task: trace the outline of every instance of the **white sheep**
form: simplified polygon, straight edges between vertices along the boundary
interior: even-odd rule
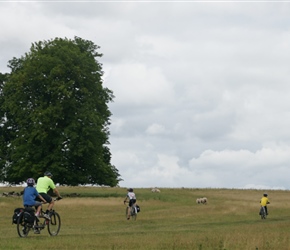
[[[150,190],[152,191],[151,192],[161,193],[160,192],[160,190],[156,188],[154,188]]]
[[[207,204],[207,198],[205,197],[202,198],[202,203],[205,204]]]
[[[196,201],[197,204],[207,204],[207,198],[205,197],[201,198],[197,198]]]

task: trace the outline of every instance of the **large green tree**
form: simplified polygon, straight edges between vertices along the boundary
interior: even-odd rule
[[[103,86],[102,77],[102,66],[97,59],[103,55],[96,51],[100,48],[90,41],[76,37],[72,40],[58,38],[51,40],[38,42],[32,44],[30,51],[20,58],[13,58],[8,65],[12,72],[8,75],[1,74],[0,113],[2,120],[0,128],[1,135],[0,142],[1,153],[0,157],[2,181],[6,181],[10,183],[19,183],[29,177],[37,178],[47,170],[53,172],[55,182],[62,184],[74,185],[79,184],[94,184],[116,186],[120,180],[118,171],[111,163],[111,154],[109,148],[109,126],[111,113],[107,104],[113,100],[113,92]]]
[[[1,108],[3,105],[4,98],[3,97],[3,87],[5,82],[6,82],[8,75],[7,73],[5,74],[0,73],[0,166],[4,166],[2,167],[2,171],[0,173],[0,180],[4,180],[5,172],[5,162],[7,151],[7,147],[3,145],[7,145],[9,143],[4,143],[8,140],[7,136],[7,133],[4,133],[5,114],[4,113]]]

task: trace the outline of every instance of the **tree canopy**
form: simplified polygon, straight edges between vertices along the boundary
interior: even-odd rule
[[[92,184],[116,186],[120,180],[118,171],[111,163],[111,154],[109,148],[109,129],[111,112],[108,107],[108,103],[113,101],[113,92],[103,86],[102,77],[103,73],[101,64],[96,60],[103,55],[96,51],[100,48],[92,42],[76,37],[72,40],[59,38],[33,43],[28,53],[21,57],[10,60],[8,66],[11,70],[11,74],[0,74],[0,115],[1,119],[0,130],[1,134],[0,141],[0,155],[1,181],[6,181],[10,183],[19,183],[30,177],[37,178],[47,170],[52,171],[54,181],[61,184],[73,185],[82,184]]]

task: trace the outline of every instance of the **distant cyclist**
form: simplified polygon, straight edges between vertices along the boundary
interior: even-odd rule
[[[267,204],[270,204],[270,202],[268,198],[268,194],[266,193],[264,193],[263,196],[260,201],[261,207],[264,207],[265,209],[266,215],[268,215]]]
[[[45,199],[47,203],[49,203],[48,207],[45,213],[45,214],[49,216],[49,211],[52,210],[52,209],[54,205],[54,200],[47,194],[50,189],[54,190],[53,191],[57,196],[60,200],[62,198],[54,183],[52,179],[51,179],[53,175],[48,171],[47,170],[44,174],[44,177],[42,177],[38,178],[36,188],[40,195]]]
[[[129,201],[129,207],[131,208],[136,202],[136,197],[135,193],[134,193],[132,188],[127,189],[128,192],[124,201],[124,205],[128,199]],[[129,220],[130,218],[130,213],[131,209],[128,209],[127,219]]]

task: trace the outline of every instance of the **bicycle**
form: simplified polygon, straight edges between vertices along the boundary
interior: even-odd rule
[[[267,216],[266,211],[264,206],[261,206],[260,211],[261,219],[266,219]]]
[[[19,214],[17,221],[17,231],[19,236],[22,237],[27,237],[31,229],[33,229],[39,231],[43,230],[47,225],[48,232],[51,236],[55,236],[59,233],[61,225],[61,222],[60,215],[54,210],[49,211],[50,219],[45,218],[44,216],[44,212],[42,209],[39,217],[35,217],[33,222],[26,222],[24,219],[24,213],[26,212],[25,209]],[[55,201],[61,199],[57,198],[56,197]],[[41,223],[40,219],[44,219]],[[34,210],[31,206],[30,208]]]
[[[127,220],[128,214],[128,209],[131,209],[130,213],[130,217],[133,218],[131,219],[135,221],[137,218],[137,211],[136,204],[133,204],[130,208],[129,205],[126,207],[125,214]],[[130,202],[125,202],[128,203]]]

